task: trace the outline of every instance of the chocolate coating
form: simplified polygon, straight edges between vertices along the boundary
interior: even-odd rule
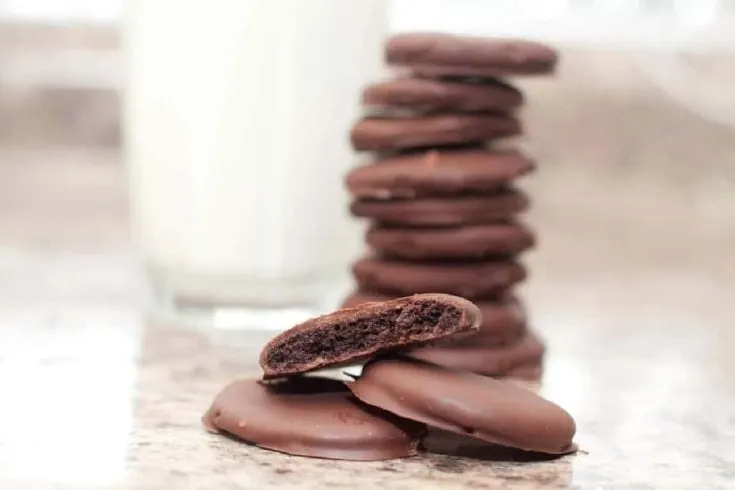
[[[371,117],[364,118],[356,123],[351,132],[351,141],[354,149],[360,151],[382,151],[421,147],[433,145],[460,144],[481,142],[493,139],[516,135],[521,132],[521,126],[517,119],[509,115],[497,114],[470,114],[450,113],[398,119]]]
[[[369,218],[384,224],[414,227],[445,227],[510,221],[529,207],[528,197],[520,190],[510,189],[488,195],[478,196],[471,195],[463,196],[420,198],[405,200],[392,200],[388,201],[359,199],[352,202],[350,210],[354,216]]]
[[[254,379],[243,379],[232,382],[219,393],[201,420],[210,432],[225,432],[263,448],[295,455],[346,460],[380,460],[412,456],[416,454],[419,439],[426,432],[423,424],[404,419],[374,407],[368,407],[354,398],[343,384],[335,381],[309,378],[295,378],[273,385],[262,385]]]
[[[455,339],[449,339],[442,344],[460,347],[468,346],[473,347],[491,347],[507,345],[520,339],[526,334],[528,318],[525,309],[519,300],[511,294],[507,293],[493,301],[479,301],[475,302],[482,314],[483,320],[477,333],[469,336]]]
[[[493,302],[479,301],[474,302],[482,314],[482,320],[477,333],[459,338],[451,338],[446,340],[441,344],[450,344],[454,346],[484,346],[491,347],[508,344],[521,338],[526,333],[526,314],[519,301],[510,295],[508,297],[499,299]],[[351,307],[370,302],[377,302],[388,301],[396,297],[372,291],[355,291],[343,301],[342,307]]]
[[[510,383],[467,372],[451,370],[437,365],[400,359],[383,359],[367,365],[361,377],[349,386],[355,395],[363,401],[406,418],[423,422],[428,425],[490,442],[531,451],[558,454],[569,452],[576,429],[574,420],[567,412],[557,405],[529,391]]]
[[[470,299],[497,298],[509,288],[525,279],[526,271],[519,263],[510,261],[464,262],[451,263],[447,262],[428,263],[405,262],[369,257],[357,261],[353,266],[353,272],[358,286],[363,290],[372,290],[385,293],[410,294],[429,292],[441,292],[458,295]]]
[[[477,331],[481,321],[481,313],[474,304],[462,298],[445,294],[420,294],[381,303],[371,303],[341,310],[309,320],[286,331],[273,338],[261,351],[260,362],[264,372],[264,379],[296,375],[321,368],[365,358],[387,351],[414,346],[459,334],[469,335]]]
[[[556,51],[549,47],[539,43],[514,39],[503,39],[434,33],[409,33],[392,36],[386,43],[386,61],[391,65],[409,68],[414,74],[426,76],[459,76],[492,77],[507,75],[520,75],[547,74],[554,70],[558,57]]]
[[[494,152],[476,149],[462,149],[458,150],[434,150],[388,157],[354,169],[346,176],[346,184],[351,194],[358,198],[385,199],[398,199],[428,196],[456,195],[464,193],[484,193],[497,190],[534,169],[534,162],[515,151]]]
[[[543,376],[543,364],[531,363],[514,367],[503,376],[508,379],[515,379],[529,381],[540,381]]]
[[[524,98],[518,89],[507,83],[497,79],[490,79],[481,84],[452,81],[405,77],[370,85],[364,89],[362,99],[363,105],[370,107],[397,107],[410,109],[420,112],[478,112],[482,111],[497,112],[507,112],[521,105]]]
[[[535,236],[528,227],[518,223],[477,225],[450,228],[403,228],[375,224],[366,232],[366,242],[382,256],[407,260],[437,260],[460,259],[468,260],[502,256],[514,256],[533,247],[535,243]]]
[[[545,351],[545,347],[543,343],[535,333],[529,331],[525,336],[508,345],[493,346],[475,345],[423,347],[410,351],[407,356],[449,368],[491,376],[505,376],[510,374],[516,369],[530,365],[537,366],[541,365]]]
[[[505,461],[514,463],[525,462],[535,462],[546,461],[557,458],[563,454],[553,454],[525,451],[520,449],[494,444],[467,436],[435,428],[430,428],[428,433],[423,439],[421,444],[422,450],[432,453],[477,460],[498,462]],[[567,478],[559,479],[559,488],[568,488],[572,487],[571,465],[565,471]],[[576,445],[572,445],[567,453],[571,453],[577,450]]]

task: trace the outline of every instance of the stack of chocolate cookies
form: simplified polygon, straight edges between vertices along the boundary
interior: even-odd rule
[[[535,244],[535,236],[518,218],[529,206],[528,197],[514,185],[515,180],[534,170],[534,162],[517,150],[499,147],[498,142],[521,133],[521,125],[516,114],[524,99],[520,91],[501,77],[519,75],[545,75],[553,72],[558,57],[553,49],[533,42],[456,36],[443,34],[401,34],[388,39],[386,46],[386,62],[401,73],[395,79],[369,86],[362,92],[366,115],[352,128],[351,139],[354,150],[373,153],[372,162],[354,169],[345,179],[353,200],[351,208],[352,215],[371,220],[366,239],[372,253],[354,264],[353,272],[358,288],[343,303],[343,307],[425,292],[454,294],[474,301],[484,313],[480,333],[445,346],[422,348],[417,355],[426,361],[490,376],[540,378],[545,345],[528,327],[524,309],[512,291],[526,278],[526,271],[517,258]]]

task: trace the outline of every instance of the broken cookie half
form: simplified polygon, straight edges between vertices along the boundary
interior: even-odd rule
[[[419,346],[452,336],[476,333],[482,320],[481,311],[472,303],[462,298],[444,294],[419,294],[379,303],[368,303],[355,308],[348,308],[315,318],[291,328],[272,339],[262,350],[260,360],[264,380],[303,374],[336,366],[353,365],[382,353]]]

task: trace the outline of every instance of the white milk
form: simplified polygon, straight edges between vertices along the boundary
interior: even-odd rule
[[[382,42],[386,29],[384,0],[132,0],[126,29],[129,69],[125,122],[134,230],[159,296],[177,305],[222,306],[228,304],[275,307],[323,304],[327,289],[346,269],[358,250],[362,237],[347,213],[348,200],[343,188],[343,176],[355,160],[348,142],[349,127],[359,115],[359,94],[363,84],[381,78]]]

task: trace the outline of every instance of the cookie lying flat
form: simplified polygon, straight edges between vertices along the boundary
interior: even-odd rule
[[[506,189],[487,195],[477,196],[473,195],[445,197],[432,197],[390,201],[369,199],[357,199],[351,203],[350,212],[357,217],[369,218],[383,224],[416,227],[447,227],[512,221],[515,217],[526,210],[529,205],[529,199],[524,193],[516,189]]]
[[[491,77],[506,75],[532,75],[547,74],[553,72],[558,59],[556,51],[549,47],[539,43],[521,40],[474,37],[435,33],[409,33],[392,36],[386,43],[386,60],[389,65],[408,68],[415,74],[423,76],[458,76]]]
[[[353,126],[351,133],[351,141],[354,149],[360,151],[383,151],[439,145],[475,143],[519,134],[522,130],[519,121],[510,115],[494,114],[452,114],[427,115],[413,118],[388,118],[370,117],[362,119]]]
[[[511,261],[496,261],[461,263],[421,263],[396,261],[371,257],[367,257],[357,261],[353,266],[353,272],[359,288],[363,290],[372,290],[385,293],[410,294],[439,291],[464,297],[470,299],[497,298],[509,288],[525,279],[526,271],[519,263]]]
[[[508,294],[508,297],[499,299],[493,302],[481,301],[474,302],[481,312],[482,318],[478,332],[471,335],[448,339],[443,343],[455,346],[494,346],[505,345],[512,341],[519,340],[526,331],[527,320],[526,313],[517,299]],[[396,297],[376,292],[356,291],[343,300],[342,308],[348,308],[371,302],[379,302],[388,301]]]
[[[489,79],[484,83],[463,83],[456,81],[437,80],[405,77],[371,85],[365,88],[362,97],[362,104],[369,108],[398,107],[426,113],[433,112],[509,112],[522,104],[523,97],[520,91],[508,83],[495,79]]]
[[[260,447],[294,455],[345,460],[380,460],[412,456],[416,454],[420,437],[426,432],[423,424],[404,419],[374,407],[368,407],[354,398],[344,384],[334,381],[309,378],[295,378],[272,385],[264,385],[253,379],[244,379],[232,382],[219,393],[201,420],[206,428],[213,432],[223,431]]]
[[[532,171],[535,167],[534,162],[515,151],[493,151],[473,149],[430,151],[388,157],[354,169],[346,176],[346,184],[351,194],[358,198],[381,199],[402,199],[419,197],[456,195],[464,193],[485,193],[498,190],[512,181]]]
[[[500,223],[446,228],[412,228],[394,227],[376,224],[366,232],[366,242],[380,255],[408,260],[479,259],[496,256],[515,256],[535,246],[535,237],[529,228],[519,223],[507,224]]]
[[[260,363],[266,379],[296,375],[338,364],[362,359],[390,350],[412,346],[458,334],[471,334],[478,330],[482,315],[475,305],[465,299],[445,294],[422,294],[381,303],[364,304],[355,308],[343,309],[302,323],[276,336],[261,350]]]
[[[575,422],[567,412],[557,405],[529,391],[510,383],[471,373],[452,370],[431,364],[399,359],[382,359],[369,364],[364,369],[361,377],[348,385],[353,393],[364,402],[386,410],[402,417],[422,422],[428,425],[494,443],[526,450],[554,454],[562,454],[574,451],[572,440],[576,430]]]
[[[498,346],[455,346],[447,347],[441,346],[420,348],[410,351],[406,355],[413,358],[450,368],[490,376],[503,376],[512,373],[514,369],[529,365],[537,366],[541,365],[545,351],[545,347],[543,343],[535,333],[529,331],[525,336],[513,344]]]

